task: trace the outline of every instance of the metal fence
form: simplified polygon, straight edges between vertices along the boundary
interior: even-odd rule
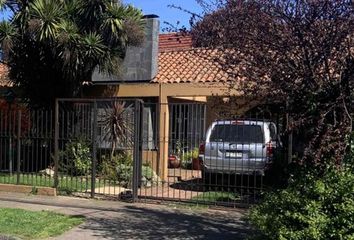
[[[137,166],[140,161],[140,141],[142,101],[140,100],[102,99],[98,100],[86,99],[67,99],[58,101],[56,113],[57,125],[57,136],[54,138],[57,145],[58,170],[58,188],[61,192],[78,195],[89,194],[93,197],[97,194],[108,196],[123,198],[136,198],[136,191],[137,182],[134,177],[138,175],[137,170]]]
[[[266,111],[251,112],[228,119],[215,119],[208,114],[212,110],[204,103],[171,103],[166,105],[152,102],[145,102],[139,99],[58,99],[55,110],[31,110],[24,108],[13,109],[9,108],[0,110],[0,183],[36,186],[55,187],[60,194],[68,194],[78,196],[94,196],[98,195],[119,199],[146,201],[174,201],[199,204],[230,206],[257,202],[266,185],[266,179],[275,160],[284,158],[284,149],[281,137],[283,119]]]
[[[30,111],[22,109],[9,109],[0,109],[0,183],[32,185],[52,186],[53,180],[50,175],[46,175],[41,170],[52,166],[53,160],[52,156],[53,150],[53,112],[45,110],[37,111]]]
[[[283,131],[285,119],[279,114],[274,114],[263,107],[240,115],[226,118],[216,118],[207,112],[215,109],[209,109],[205,103],[171,103],[167,105],[169,110],[168,127],[168,134],[160,132],[158,155],[159,162],[153,169],[168,168],[167,174],[161,174],[147,186],[141,184],[138,193],[139,199],[146,200],[169,201],[222,206],[237,206],[255,203],[261,199],[262,192],[273,185],[272,181],[277,180],[277,170],[273,165],[285,164],[286,160]],[[143,162],[153,163],[154,154],[150,153],[150,158],[144,158]],[[169,148],[163,148],[166,144]]]

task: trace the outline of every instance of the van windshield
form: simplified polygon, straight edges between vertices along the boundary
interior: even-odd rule
[[[264,143],[264,138],[261,126],[257,125],[215,125],[215,126],[212,131],[209,141],[214,142],[231,142],[247,144],[250,143]]]

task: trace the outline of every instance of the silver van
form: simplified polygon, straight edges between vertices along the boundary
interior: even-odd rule
[[[272,122],[266,121],[244,120],[220,120],[212,123],[212,124],[207,131],[205,142],[200,146],[199,153],[199,158],[204,174],[213,173],[221,173],[252,174],[263,175],[266,168],[272,158],[274,149],[276,148],[278,138],[276,125]]]

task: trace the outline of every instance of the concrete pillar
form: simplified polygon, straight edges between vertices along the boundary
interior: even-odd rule
[[[169,111],[168,100],[167,96],[163,96],[160,91],[159,110],[160,114],[159,125],[159,176],[160,176],[162,180],[166,180],[167,182],[168,174],[168,158],[169,152],[168,154],[169,146]]]

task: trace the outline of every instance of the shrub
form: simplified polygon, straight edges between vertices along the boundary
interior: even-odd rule
[[[59,167],[61,172],[63,172],[74,175],[84,175],[89,173],[91,169],[92,160],[91,155],[90,142],[82,138],[77,138],[79,139],[66,143],[64,152],[63,150],[60,155],[63,157],[63,161],[61,161]]]
[[[191,169],[192,167],[192,162],[193,158],[198,158],[199,152],[198,148],[195,148],[191,151],[189,151],[185,153],[181,154],[180,158],[181,160],[181,164],[182,168],[187,169]]]
[[[156,174],[153,170],[149,163],[144,163],[142,167],[142,176],[149,180],[153,180]]]
[[[121,153],[110,159],[105,156],[102,157],[101,171],[101,175],[104,179],[109,180],[115,182],[124,187],[128,187],[131,186],[133,174],[133,161],[132,156],[128,153]],[[156,174],[150,166],[151,165],[142,165],[142,182],[144,186],[148,182],[153,182]]]
[[[266,195],[263,203],[253,208],[250,214],[250,220],[263,235],[261,239],[288,239],[293,240],[310,239],[354,239],[354,175],[352,170],[348,168],[338,169],[330,167],[320,178],[314,174],[308,173],[297,177],[296,180],[292,180],[287,188]]]
[[[141,185],[147,187],[149,187],[155,185],[159,182],[161,182],[161,180],[159,177],[152,168],[150,163],[144,163],[142,167],[142,174]]]
[[[108,180],[116,182],[121,183],[121,185],[127,186],[131,182],[133,171],[132,162],[133,164],[132,156],[128,153],[122,152],[112,157],[102,156],[101,173],[102,177],[103,177]]]

